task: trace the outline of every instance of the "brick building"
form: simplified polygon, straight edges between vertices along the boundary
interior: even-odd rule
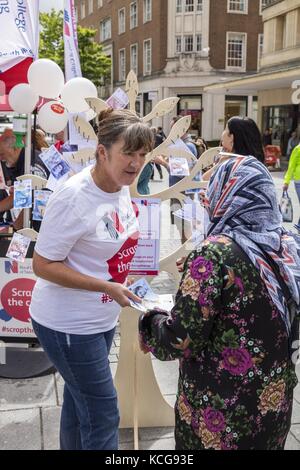
[[[286,154],[288,140],[292,131],[296,131],[300,139],[300,93],[299,89],[300,83],[299,79],[300,75],[300,0],[266,0],[262,11],[264,43],[259,66],[259,73],[234,80],[209,86],[204,90],[211,94],[218,93],[223,94],[225,89],[227,94],[234,95],[242,94],[246,89],[250,95],[258,95],[258,124],[262,131],[267,128],[273,128],[273,144],[281,145],[282,153]]]
[[[201,135],[208,140],[218,139],[223,129],[225,121],[231,114],[246,113],[255,116],[256,101],[246,95],[230,97],[223,93],[214,95],[204,92],[204,88],[210,84],[257,71],[258,51],[262,44],[261,0],[75,0],[79,24],[86,26],[92,26],[97,29],[96,40],[103,44],[105,52],[112,57],[112,75],[110,84],[101,88],[102,97],[108,96],[115,87],[124,85],[126,76],[131,69],[135,70],[139,78],[140,88],[138,111],[144,114],[148,113],[157,101],[172,96],[181,96],[177,112],[183,114],[192,114],[192,134]],[[168,131],[170,116],[153,124],[162,125]]]

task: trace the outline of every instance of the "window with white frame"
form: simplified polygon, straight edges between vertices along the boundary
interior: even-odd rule
[[[197,52],[201,52],[202,50],[202,34],[196,34],[196,50]]]
[[[93,13],[93,4],[94,0],[88,0],[88,13],[89,15]]]
[[[258,47],[259,60],[261,58],[263,54],[264,40],[264,34],[259,34]]]
[[[138,74],[138,45],[136,44],[130,46],[130,64],[131,70],[133,70],[137,76]]]
[[[203,11],[203,0],[176,0],[176,14],[185,13],[195,13],[193,12],[202,13]]]
[[[228,0],[228,13],[240,13],[247,14],[248,12],[248,0]]]
[[[185,0],[185,12],[194,12],[194,0]]]
[[[137,1],[136,1],[130,4],[130,29],[132,29],[138,26],[138,10]]]
[[[185,52],[193,52],[194,48],[194,39],[193,35],[188,35],[184,36],[184,48]]]
[[[258,37],[258,58],[257,69],[259,69],[260,63],[261,57],[262,59],[263,52],[264,40],[264,36],[263,34],[259,34]]]
[[[103,5],[103,0],[97,0],[97,3],[98,9],[102,7]]]
[[[203,10],[203,0],[197,0],[197,12],[202,12]]]
[[[268,4],[268,0],[260,0],[260,13],[261,15],[263,10]]]
[[[175,50],[176,54],[180,54],[182,51],[182,37],[180,36],[176,36],[175,41]]]
[[[144,18],[144,23],[149,22],[152,20],[152,0],[144,0],[143,7],[144,5],[144,10],[143,14]]]
[[[105,18],[100,24],[100,40],[101,42],[111,39],[111,18]]]
[[[176,0],[176,13],[182,13],[183,11],[183,0]]]
[[[243,69],[244,71],[246,64],[246,33],[232,33],[228,32],[227,35],[227,48],[226,67],[228,68]]]
[[[123,8],[119,10],[118,20],[119,26],[119,34],[125,33],[126,27],[126,23],[125,8]]]
[[[191,35],[177,35],[175,38],[175,54],[187,53],[196,52],[201,52],[202,50],[202,34],[196,34],[195,36]]]
[[[81,5],[81,19],[85,18],[86,14],[86,8],[85,1],[82,1],[80,7]]]
[[[125,81],[126,79],[126,53],[125,49],[120,49],[119,52],[119,81]]]
[[[151,39],[149,39],[144,41],[144,66],[144,75],[151,75],[152,69],[152,43]]]

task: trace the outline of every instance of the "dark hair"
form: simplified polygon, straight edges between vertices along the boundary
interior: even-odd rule
[[[264,159],[265,160],[263,147],[261,134],[255,122],[251,119],[247,117],[233,117],[228,121],[227,126],[230,134],[234,135],[234,153],[246,156],[252,156],[256,158],[261,162],[264,163]]]
[[[174,124],[180,120],[183,116],[176,115],[178,116],[174,116],[171,120],[171,122],[174,122]]]
[[[108,149],[121,138],[123,138],[125,143],[123,149],[122,149],[124,153],[133,153],[143,148],[148,152],[152,152],[154,145],[154,136],[149,126],[142,121],[136,114],[128,110],[115,110],[111,108],[99,113],[98,134],[98,142],[103,145]]]

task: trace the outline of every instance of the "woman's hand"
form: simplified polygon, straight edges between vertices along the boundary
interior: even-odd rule
[[[288,184],[284,184],[283,189],[284,192],[288,190],[289,186]]]
[[[112,282],[108,282],[109,285],[106,290],[106,293],[115,301],[122,307],[128,307],[131,305],[129,299],[137,303],[141,303],[141,299],[121,284]]]
[[[147,354],[151,351],[150,350],[145,344],[143,341],[142,335],[140,333],[139,335],[139,347],[142,353]]]
[[[153,163],[162,165],[163,166],[167,168],[168,168],[168,164],[166,160],[165,161],[164,157],[160,156],[155,156],[152,160]]]
[[[136,282],[136,279],[133,277],[129,277],[131,278],[127,278],[125,286],[128,287],[129,287]]]
[[[177,267],[179,273],[182,273],[184,268],[184,264],[186,260],[186,257],[182,257],[178,259],[177,259],[176,263]]]

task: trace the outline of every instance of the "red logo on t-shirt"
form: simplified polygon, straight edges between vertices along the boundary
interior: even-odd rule
[[[114,224],[114,228],[116,229],[119,234],[124,233],[125,230],[123,225],[121,221],[118,213],[116,212],[114,212],[110,215],[112,219]]]
[[[120,249],[111,259],[107,261],[108,267],[108,271],[111,277],[114,281],[122,284],[125,282],[130,270],[131,262],[135,254],[137,249],[138,243],[139,232],[135,232],[123,245]]]

